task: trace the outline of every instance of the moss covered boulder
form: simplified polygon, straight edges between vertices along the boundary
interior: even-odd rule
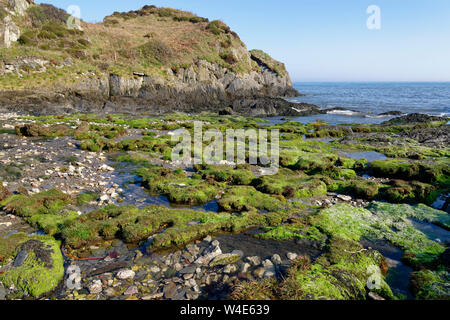
[[[369,292],[375,292],[386,299],[394,299],[390,286],[385,282],[385,278],[386,263],[382,255],[374,250],[364,250],[358,242],[337,238],[333,238],[326,251],[315,263],[311,263],[309,257],[301,257],[295,261],[289,270],[287,275],[281,283],[273,281],[239,283],[230,297],[241,300],[250,299],[256,297],[261,300],[268,299],[295,300],[363,300],[367,298]]]
[[[412,273],[411,278],[411,290],[414,295],[417,299],[424,300],[450,300],[450,273],[443,269],[438,271],[424,270]]]
[[[418,180],[426,183],[435,182],[446,184],[450,184],[450,160],[444,159],[429,161],[407,160],[402,159],[388,159],[390,160],[374,161],[369,165],[375,176],[386,177],[408,180]]]
[[[394,203],[409,202],[415,202],[413,203],[423,202],[429,204],[433,203],[440,193],[436,186],[429,184],[421,182],[415,181],[393,180],[390,186],[384,190],[383,195],[387,200]]]
[[[317,227],[332,238],[339,238],[354,241],[358,241],[363,238],[375,240],[385,240],[406,251],[403,258],[406,262],[414,267],[433,265],[445,250],[445,247],[437,242],[429,239],[425,234],[415,228],[409,218],[414,218],[425,221],[431,221],[442,224],[447,224],[447,219],[444,215],[445,213],[440,214],[434,210],[423,205],[413,207],[406,205],[399,205],[401,206],[384,203],[373,203],[368,209],[356,208],[346,204],[340,204],[321,211],[316,216],[312,217],[313,225]]]
[[[264,176],[253,181],[253,184],[258,191],[269,194],[283,196],[286,198],[309,198],[326,194],[327,190],[326,184],[320,180],[309,176],[300,171],[293,171],[282,167],[276,175]]]
[[[87,245],[115,239],[121,239],[128,243],[135,243],[146,240],[151,236],[153,240],[149,246],[149,250],[166,248],[183,245],[212,233],[222,231],[234,232],[253,226],[257,227],[274,226],[283,223],[289,214],[285,212],[273,213],[243,212],[239,215],[231,215],[227,213],[219,213],[199,211],[184,209],[172,209],[162,206],[151,206],[141,209],[131,206],[108,206],[103,209],[90,212],[65,225],[61,234],[66,244],[76,249]]]
[[[27,222],[34,226],[43,230],[48,234],[54,235],[60,232],[62,225],[77,218],[78,214],[74,211],[66,210],[68,206],[77,202],[74,198],[56,189],[50,190],[29,196],[21,194],[12,196],[1,202],[0,203],[0,208],[6,212],[21,217]]]
[[[236,186],[238,187],[233,187],[227,190],[223,196],[218,202],[220,209],[225,211],[234,212],[251,211],[255,209],[269,211],[280,211],[288,209],[291,207],[290,203],[282,198],[277,198],[273,196],[262,193],[258,191],[253,187],[249,186]]]
[[[54,137],[61,136],[70,135],[72,130],[67,125],[59,124],[51,125],[47,126],[43,124],[35,123],[27,124],[23,126],[19,126],[15,127],[16,134],[20,136],[29,137]]]
[[[137,170],[136,172],[142,179],[145,186],[151,193],[161,195],[168,197],[170,202],[178,204],[197,205],[201,205],[206,203],[215,199],[220,192],[222,188],[220,184],[213,181],[206,181],[201,179],[189,178],[186,175],[182,170],[177,170],[173,171],[169,169],[155,166],[156,167],[142,168]]]
[[[195,167],[198,174],[199,174],[206,180],[210,180],[212,179],[219,182],[229,182],[238,185],[250,185],[255,178],[248,165],[241,165],[234,168],[229,166],[221,165],[200,165]]]
[[[63,278],[64,274],[63,258],[60,250],[60,246],[59,242],[49,237],[35,237],[24,242],[17,247],[15,251],[15,259],[11,268],[6,271],[6,273],[0,275],[0,281],[8,287],[13,286],[20,294],[27,295],[34,297],[40,297],[54,290]]]

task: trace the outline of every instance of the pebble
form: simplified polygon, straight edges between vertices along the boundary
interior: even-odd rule
[[[369,292],[368,297],[373,300],[385,300],[385,299],[376,293],[374,292]]]
[[[270,260],[266,260],[263,262],[263,266],[265,271],[264,273],[264,277],[271,277],[275,276],[275,272],[276,272],[274,264]]]
[[[154,266],[150,268],[150,271],[153,273],[158,273],[162,270],[157,266]]]
[[[241,268],[241,272],[243,273],[247,273],[251,266],[249,263],[244,263]]]
[[[134,295],[139,293],[139,291],[137,287],[135,286],[130,286],[124,293],[124,295],[129,296]]]
[[[256,277],[261,278],[262,278],[265,272],[265,269],[263,267],[259,267],[261,268],[257,268],[256,271],[255,269],[253,273]]]
[[[297,259],[298,255],[294,253],[287,253],[286,255],[289,260],[292,261]]]
[[[282,263],[281,257],[277,254],[274,254],[271,259],[271,261],[274,263],[272,264],[279,265]]]
[[[163,290],[164,296],[167,299],[173,299],[177,297],[178,295],[176,284],[173,282],[171,282],[165,286]]]
[[[118,272],[117,277],[117,278],[121,280],[132,279],[135,277],[135,272],[129,269],[125,269]]]
[[[101,280],[96,280],[89,286],[89,290],[90,294],[98,294],[102,292],[102,284]]]
[[[337,195],[337,198],[343,201],[346,201],[347,202],[352,200],[352,197],[345,195]]]
[[[226,266],[225,265],[224,272],[225,274],[229,274],[234,273],[237,271],[237,266],[233,264],[231,264]]]
[[[257,266],[261,264],[261,258],[257,256],[252,256],[254,257],[248,257],[246,258],[248,262],[250,262],[253,266]]]

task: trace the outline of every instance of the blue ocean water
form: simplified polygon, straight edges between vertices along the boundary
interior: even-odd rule
[[[299,122],[308,122],[322,120],[331,123],[380,123],[393,117],[378,115],[391,111],[399,111],[405,114],[414,113],[422,113],[443,116],[450,116],[450,82],[430,83],[409,83],[405,82],[399,83],[389,82],[367,83],[294,83],[294,88],[306,96],[287,99],[294,102],[303,102],[317,105],[323,109],[328,109],[337,107],[347,109],[343,111],[339,110],[322,115],[296,118]]]

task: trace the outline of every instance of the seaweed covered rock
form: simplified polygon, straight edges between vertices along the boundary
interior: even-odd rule
[[[118,207],[114,206],[108,206],[103,209],[90,212],[64,225],[62,232],[62,237],[67,245],[76,248],[95,243],[99,243],[106,240],[121,239],[129,243],[134,243],[145,240],[152,236],[152,241],[147,250],[152,250],[183,245],[189,242],[219,231],[238,231],[253,226],[269,226],[283,223],[287,217],[287,213],[271,213],[263,214],[256,212],[244,212],[239,215],[231,215],[227,213],[219,213],[198,211],[186,209],[172,209],[162,206],[151,206],[141,209],[131,206]]]
[[[410,286],[412,292],[417,299],[422,300],[450,300],[450,273],[445,270],[436,271],[426,270],[423,270],[412,273],[411,278]]]
[[[416,202],[414,203],[423,202],[429,204],[433,203],[438,196],[439,192],[436,187],[436,186],[416,181],[411,181],[409,182],[401,180],[391,180],[391,186],[384,190],[383,194],[387,200],[394,203],[409,202]]]
[[[383,297],[388,299],[392,299],[393,295],[389,285],[385,282],[382,270],[386,270],[386,263],[382,255],[378,252],[374,250],[364,250],[359,243],[338,238],[334,238],[330,244],[327,252],[323,255],[311,266],[297,272],[296,278],[299,289],[303,291],[306,299],[348,300],[359,299],[365,299],[370,291],[376,292]]]
[[[144,168],[138,169],[136,172],[142,179],[145,186],[151,193],[167,196],[172,203],[194,205],[198,204],[199,205],[204,204],[215,199],[220,192],[221,186],[213,181],[206,181],[199,179],[193,179],[187,178],[186,174],[181,170],[177,170],[173,171],[166,168],[154,166],[155,167]]]
[[[273,281],[241,283],[234,288],[231,298],[240,300],[258,297],[258,299],[307,300],[362,300],[367,298],[369,292],[374,292],[386,299],[394,299],[390,286],[385,282],[383,270],[386,270],[386,263],[382,255],[374,250],[364,250],[359,243],[349,240],[334,238],[325,252],[315,263],[311,263],[309,257],[301,257],[295,261],[288,271],[288,276],[280,283]]]
[[[327,153],[319,152],[321,153],[309,152],[301,152],[297,162],[293,166],[294,169],[305,171],[306,173],[311,174],[326,172],[334,167],[334,165],[338,159],[338,155],[331,153]]]
[[[253,184],[258,191],[274,195],[279,195],[288,198],[309,198],[326,194],[327,190],[325,183],[318,179],[310,177],[300,171],[292,171],[285,168],[281,168],[276,175],[264,176],[255,180]]]
[[[26,124],[23,126],[16,126],[15,130],[17,135],[27,137],[53,137],[69,135],[72,130],[66,125],[52,125],[46,126],[42,124],[36,123],[32,123],[30,124]]]
[[[346,204],[340,204],[320,211],[319,214],[311,218],[314,222],[313,225],[317,227],[331,237],[335,237],[347,240],[359,241],[362,237],[375,240],[385,240],[402,249],[405,251],[404,260],[411,265],[415,267],[435,264],[440,255],[445,251],[445,247],[437,242],[431,240],[423,233],[415,228],[409,218],[415,218],[421,220],[442,224],[447,224],[447,214],[427,207],[421,204],[415,208],[407,205],[396,205],[385,203],[374,203],[367,209],[355,208]]]
[[[404,116],[398,117],[384,122],[381,124],[385,126],[396,125],[403,125],[419,123],[423,123],[440,122],[445,123],[449,120],[447,118],[435,116],[425,115],[427,114],[412,113],[414,114],[409,114]]]
[[[65,210],[67,206],[75,203],[75,199],[57,189],[51,189],[51,190],[32,195],[30,196],[21,194],[12,196],[1,202],[0,203],[0,208],[6,212],[24,218],[24,220],[34,226],[43,230],[48,234],[53,235],[59,233],[60,229],[63,224],[76,218],[78,215],[77,213],[69,210]]]
[[[225,211],[234,212],[252,211],[256,209],[261,210],[271,211],[273,212],[285,210],[291,207],[290,203],[283,199],[279,199],[275,197],[257,191],[254,187],[246,186],[239,186],[228,189],[218,202],[220,208]]]
[[[223,165],[200,165],[195,167],[198,174],[202,175],[203,179],[208,180],[212,179],[219,182],[229,182],[238,185],[250,185],[255,178],[248,165],[240,165],[235,168],[229,166]]]
[[[450,215],[445,212],[432,208],[423,204],[418,204],[413,206],[406,204],[393,204],[382,202],[373,202],[367,209],[381,215],[390,216],[394,218],[398,218],[407,217],[417,219],[417,220],[435,224],[450,231]]]
[[[352,193],[359,198],[371,200],[375,198],[378,195],[380,186],[376,182],[363,179],[356,179],[351,182],[350,187],[351,188],[349,188]]]
[[[63,279],[64,273],[63,258],[60,250],[60,246],[59,242],[49,237],[36,237],[23,243],[16,248],[16,254],[14,262],[11,268],[4,273],[0,275],[0,279],[6,287],[13,286],[20,294],[27,295],[34,297],[39,297],[48,293],[55,289],[59,283]]]
[[[443,183],[448,185],[450,180],[450,163],[448,159],[443,159],[432,161],[420,161],[396,159],[389,159],[391,160],[374,161],[369,165],[375,176],[401,179],[406,180],[418,180],[426,183],[435,182]]]

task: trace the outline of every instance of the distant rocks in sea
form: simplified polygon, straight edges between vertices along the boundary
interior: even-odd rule
[[[400,116],[404,115],[404,113],[400,111],[390,111],[386,112],[378,114],[378,116]]]
[[[381,124],[386,125],[396,125],[414,123],[424,123],[436,121],[445,121],[449,119],[447,118],[436,116],[426,115],[428,114],[412,113],[414,114],[410,114],[399,117],[386,121]]]

